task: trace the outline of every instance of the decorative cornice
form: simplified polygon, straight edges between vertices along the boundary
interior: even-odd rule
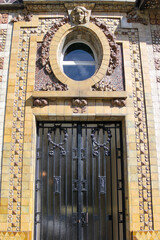
[[[139,9],[135,8],[134,8],[129,12],[128,13],[126,17],[127,17],[127,22],[130,23],[140,23],[146,25],[148,24],[148,20],[145,14],[140,11]]]
[[[79,5],[86,7],[89,10],[100,12],[100,11],[115,12],[127,12],[131,10],[135,5],[135,1],[134,0],[131,2],[125,1],[127,2],[121,1],[122,2],[116,1],[118,2],[104,1],[99,1],[94,0],[92,3],[84,1],[77,1],[76,3],[72,1],[67,1],[67,3],[64,1],[51,1],[47,2],[42,0],[43,1],[38,1],[24,0],[24,5],[27,9],[28,10],[37,12],[42,11],[53,11],[51,12],[63,11],[70,10]]]
[[[83,7],[84,7],[89,10],[93,10],[95,6],[95,3],[87,2],[78,3],[80,2],[72,2],[74,1],[70,2],[64,3],[65,8],[68,10],[73,10],[74,8],[79,6],[79,5]]]
[[[140,9],[160,9],[160,1],[158,0],[140,0],[139,3],[139,5],[138,5]]]

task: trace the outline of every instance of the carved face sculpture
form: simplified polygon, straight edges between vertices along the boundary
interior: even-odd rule
[[[73,23],[78,24],[83,24],[87,22],[88,18],[88,14],[89,14],[87,10],[83,7],[78,7],[74,8],[74,9],[71,14],[72,20]]]

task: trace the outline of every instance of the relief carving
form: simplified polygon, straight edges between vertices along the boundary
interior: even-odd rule
[[[160,70],[160,59],[158,58],[159,59],[154,59],[155,66],[156,70]]]
[[[135,8],[133,9],[129,12],[128,13],[126,17],[127,17],[127,22],[130,23],[140,23],[146,25],[148,24],[148,20],[146,16],[138,9]]]
[[[75,24],[87,24],[85,23],[89,22],[89,12],[86,8],[81,6],[76,6],[78,7],[75,7],[72,11],[70,15],[71,19],[71,22]]]
[[[103,80],[97,83],[92,87],[92,91],[116,91],[116,89],[112,86],[111,82],[106,82]]]
[[[116,99],[112,100],[112,106],[121,107],[127,106],[126,105],[126,100],[122,99]]]
[[[153,47],[153,51],[156,52],[160,53],[160,45],[155,45],[154,43]]]
[[[64,17],[64,18],[59,20],[54,23],[50,29],[46,34],[44,37],[42,45],[42,47],[40,61],[42,66],[46,68],[45,69],[50,75],[52,72],[52,70],[50,66],[49,59],[49,51],[50,43],[54,35],[60,27],[64,25],[64,24],[68,22],[68,17]]]
[[[36,99],[35,98],[33,105],[37,107],[43,107],[48,105],[48,100],[40,98]]]
[[[32,20],[32,16],[34,16],[28,12],[23,14],[18,14],[18,15],[12,18],[10,22],[26,21],[31,21]]]
[[[7,24],[8,22],[8,14],[6,13],[1,13],[0,16],[0,24]]]
[[[88,103],[86,99],[73,99],[72,103],[74,110],[73,108],[73,113],[85,113],[86,111],[86,107]]]
[[[118,46],[115,41],[115,39],[113,35],[108,29],[108,28],[103,20],[101,20],[97,18],[91,17],[91,22],[92,22],[100,28],[101,28],[103,32],[108,40],[110,48],[110,58],[109,65],[107,70],[107,74],[110,75],[113,73],[114,69],[118,66],[119,62],[119,53]]]
[[[160,78],[159,75],[156,79],[159,84],[160,82]]]
[[[50,84],[47,84],[39,90],[44,91],[64,91],[68,90],[68,89],[67,85],[63,85],[59,83],[54,83]]]
[[[119,81],[120,72],[122,69],[122,65],[120,68],[115,74],[114,78],[118,79],[116,80],[118,84],[119,85],[115,88],[116,83],[113,88],[110,82],[109,84],[107,78],[112,75],[114,71],[117,66],[118,66],[123,63],[120,61],[120,46],[116,44],[115,38],[114,38],[113,34],[109,31],[107,26],[104,20],[92,17],[90,17],[90,21],[99,27],[103,32],[108,40],[110,48],[110,58],[108,67],[106,70],[106,75],[101,82],[92,87],[92,90],[103,91],[114,91],[118,88],[118,89],[123,90],[123,83],[120,83],[121,79]],[[69,21],[68,17],[63,17],[65,18],[59,19],[52,25],[52,26],[49,31],[45,34],[41,49],[40,52],[38,62],[40,63],[41,67],[45,69],[46,73],[48,73],[50,78],[52,78],[51,75],[54,75],[51,68],[49,61],[49,53],[50,43],[54,35],[60,27],[67,23]],[[78,15],[79,16],[75,17],[75,21],[78,21],[79,23],[86,21],[87,17],[85,15],[85,11],[89,12],[83,7],[77,7],[71,12],[74,12],[70,14],[74,16],[76,11]],[[48,83],[52,85],[43,86],[37,90],[52,91],[51,89],[59,90],[59,88],[63,90],[67,90],[67,87],[61,85],[60,87],[56,84],[51,84],[50,80]],[[82,16],[81,18],[80,16],[80,11]]]

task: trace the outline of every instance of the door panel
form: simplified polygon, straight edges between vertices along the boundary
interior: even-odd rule
[[[75,122],[76,123],[38,123],[37,138],[37,153],[36,176],[36,194],[35,199],[36,203],[35,210],[35,239],[40,240],[48,239],[82,240],[125,240],[124,198],[123,177],[122,145],[121,136],[121,130],[120,123],[92,123],[88,124]]]

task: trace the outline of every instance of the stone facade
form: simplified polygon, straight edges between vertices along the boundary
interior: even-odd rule
[[[126,239],[138,240],[143,239],[160,239],[160,152],[159,148],[160,136],[160,31],[159,20],[160,13],[158,9],[154,12],[143,12],[142,5],[138,10],[134,8],[135,2],[124,3],[118,0],[118,5],[105,1],[89,3],[66,3],[62,1],[58,4],[53,2],[48,4],[30,2],[26,0],[24,4],[25,10],[21,9],[23,4],[17,1],[13,7],[12,2],[0,1],[3,6],[3,10],[0,14],[0,137],[1,190],[0,239],[34,239],[35,180],[36,136],[36,121],[121,121],[123,126],[123,135],[125,198]],[[96,40],[100,42],[102,56],[100,68],[93,77],[78,83],[72,80],[61,71],[57,57],[57,50],[63,38],[70,33],[72,39],[75,35],[78,28],[82,38],[86,39],[86,34],[92,43]],[[74,16],[79,10],[83,10],[85,18],[81,19]],[[147,0],[144,8],[149,4]]]

